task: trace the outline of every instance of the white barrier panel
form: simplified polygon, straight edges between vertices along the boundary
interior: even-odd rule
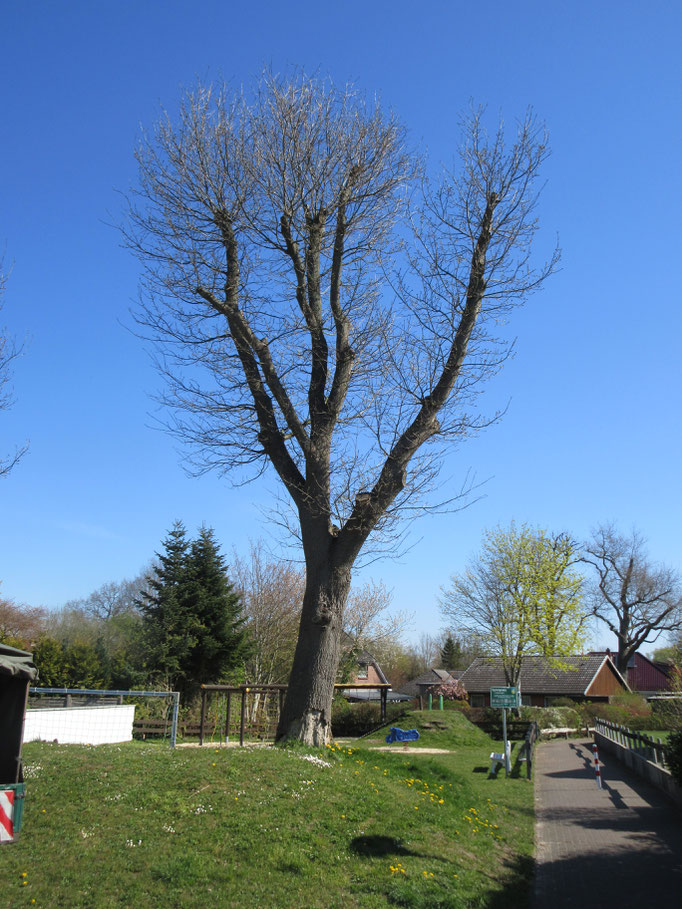
[[[23,742],[27,742],[39,740],[64,744],[86,744],[95,745],[109,743],[118,743],[132,740],[135,705],[108,705],[102,706],[38,709],[28,709],[25,716]]]

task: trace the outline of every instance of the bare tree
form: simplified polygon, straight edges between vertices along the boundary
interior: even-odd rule
[[[276,561],[266,554],[263,543],[251,543],[250,554],[247,560],[235,555],[228,571],[243,603],[251,645],[251,651],[247,663],[248,682],[261,685],[285,683],[291,671],[305,587],[305,578],[303,573],[287,563]]]
[[[155,567],[153,561],[133,579],[125,579],[119,582],[108,582],[102,585],[85,598],[67,601],[64,605],[65,612],[82,612],[86,617],[105,622],[120,615],[129,614],[139,614],[139,603],[143,596],[150,591],[149,580],[153,575]]]
[[[382,582],[370,581],[358,588],[351,588],[343,615],[343,631],[353,643],[354,648],[371,650],[373,655],[379,660],[381,650],[392,648],[399,643],[402,635],[414,618],[404,611],[390,613],[392,595]]]
[[[663,632],[678,631],[682,628],[682,581],[678,573],[669,567],[652,562],[646,551],[645,539],[635,530],[629,536],[621,535],[612,524],[604,524],[595,530],[591,541],[584,546],[584,561],[594,569],[595,574],[588,596],[592,615],[604,623],[616,637],[618,642],[617,669],[625,675],[629,660],[643,644],[655,642]]]
[[[17,646],[28,648],[39,638],[45,627],[46,611],[40,607],[32,607],[17,604],[12,601],[0,598],[0,642],[8,643]]]
[[[8,334],[6,330],[0,326],[0,410],[5,410],[12,406],[13,398],[10,386],[12,364],[21,353],[22,349]],[[16,449],[13,454],[0,459],[0,477],[6,476],[28,450],[28,445],[26,444]],[[0,261],[0,311],[2,307],[2,302],[6,285],[6,276],[2,270],[2,261]]]
[[[457,169],[429,178],[423,159],[409,149],[405,130],[398,121],[348,87],[340,89],[301,74],[290,81],[266,74],[251,96],[200,87],[184,97],[176,119],[167,114],[138,148],[139,184],[131,199],[126,239],[144,265],[141,324],[158,345],[159,364],[169,383],[170,428],[191,445],[190,466],[199,472],[212,468],[238,477],[273,469],[294,505],[306,569],[306,585],[294,666],[277,736],[320,745],[328,740],[343,613],[351,582],[351,570],[361,550],[391,531],[401,511],[414,514],[436,477],[443,450],[486,424],[471,408],[483,381],[499,369],[510,348],[497,338],[501,321],[553,270],[557,256],[535,271],[530,264],[530,246],[535,230],[536,177],[547,152],[545,132],[529,113],[508,146],[501,128],[488,139],[478,112],[463,123],[464,140]]]

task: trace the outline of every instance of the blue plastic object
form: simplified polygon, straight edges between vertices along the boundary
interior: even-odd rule
[[[404,742],[418,740],[420,735],[417,729],[405,730],[395,727],[391,727],[389,733],[385,739],[386,743],[390,744],[397,741]]]

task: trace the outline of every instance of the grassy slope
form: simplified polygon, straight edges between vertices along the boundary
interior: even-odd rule
[[[456,753],[441,755],[376,752],[344,746],[319,753],[298,749],[171,750],[147,745],[83,747],[33,743],[24,747],[28,790],[21,839],[0,851],[4,885],[0,890],[0,907],[147,907],[344,907],[449,907],[525,907],[533,843],[533,787],[523,779],[487,779],[488,753],[498,745],[455,712],[414,713],[402,727],[422,727],[421,746],[454,749]],[[436,721],[442,728],[423,729],[423,724]]]

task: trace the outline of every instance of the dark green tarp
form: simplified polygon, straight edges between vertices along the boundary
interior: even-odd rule
[[[35,681],[38,675],[38,671],[32,660],[32,654],[9,646],[5,644],[0,643],[0,675]]]

